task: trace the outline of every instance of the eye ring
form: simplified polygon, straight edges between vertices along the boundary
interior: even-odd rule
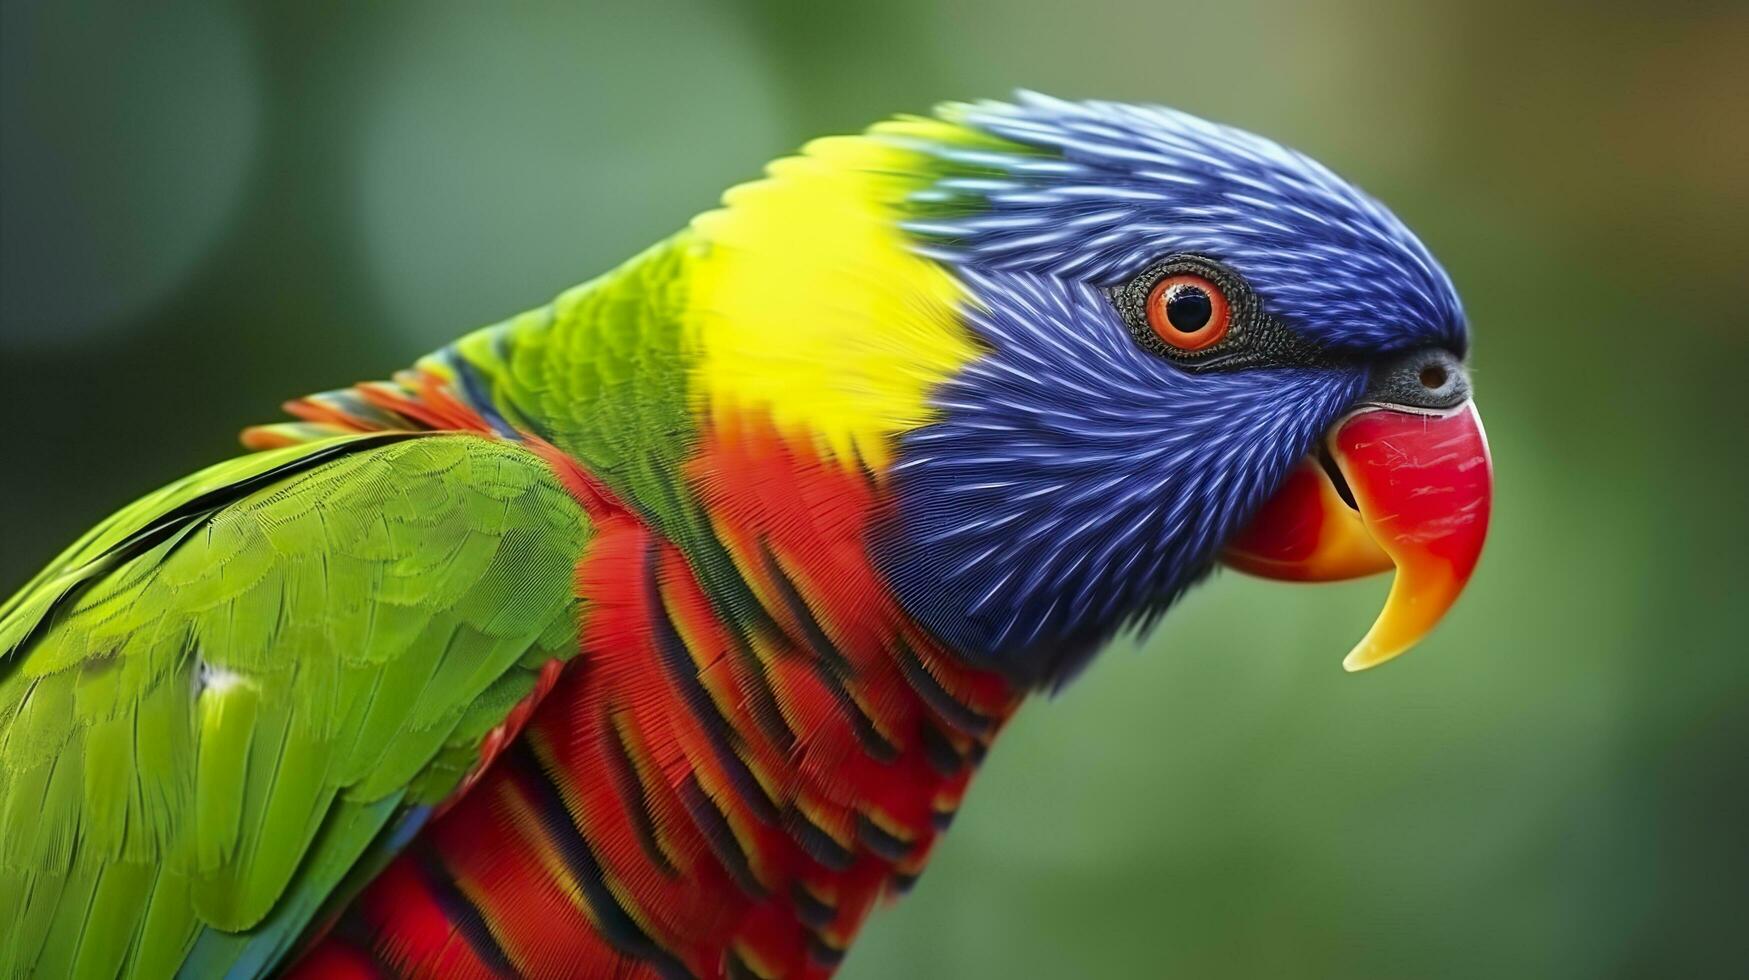
[[[1210,278],[1194,273],[1179,273],[1161,278],[1150,290],[1143,305],[1148,325],[1159,339],[1173,349],[1187,353],[1201,351],[1219,342],[1226,336],[1231,325],[1231,306],[1224,290]]]

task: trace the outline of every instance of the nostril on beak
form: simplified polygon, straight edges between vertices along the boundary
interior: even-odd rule
[[[1469,397],[1468,377],[1457,355],[1442,349],[1422,349],[1401,355],[1376,366],[1361,402],[1367,404],[1439,411],[1455,408]]]

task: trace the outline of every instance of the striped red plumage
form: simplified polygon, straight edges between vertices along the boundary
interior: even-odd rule
[[[703,439],[686,472],[739,575],[770,617],[766,626],[727,622],[680,550],[562,453],[544,452],[593,519],[595,536],[577,574],[585,611],[581,651],[539,703],[520,738],[373,883],[298,966],[306,976],[333,970],[421,975],[650,976],[826,977],[879,896],[915,877],[963,792],[974,762],[1019,698],[1004,679],[952,661],[903,616],[868,559],[864,542],[884,503],[877,480],[783,437],[761,418],[731,419]]]

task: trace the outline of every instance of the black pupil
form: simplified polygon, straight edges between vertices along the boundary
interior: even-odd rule
[[[1199,286],[1183,285],[1171,291],[1166,301],[1166,317],[1171,326],[1182,332],[1193,333],[1206,325],[1212,316],[1213,306],[1209,295]]]

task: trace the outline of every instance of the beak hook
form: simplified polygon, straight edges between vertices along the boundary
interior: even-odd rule
[[[1385,605],[1371,629],[1346,657],[1343,666],[1352,672],[1376,666],[1406,651],[1433,629],[1455,601],[1475,569],[1485,538],[1491,510],[1492,467],[1484,430],[1473,403],[1466,399],[1453,409],[1431,410],[1368,403],[1334,425],[1322,447],[1299,465],[1276,494],[1227,548],[1222,560],[1240,570],[1265,577],[1301,581],[1339,581],[1396,568],[1396,576]]]

